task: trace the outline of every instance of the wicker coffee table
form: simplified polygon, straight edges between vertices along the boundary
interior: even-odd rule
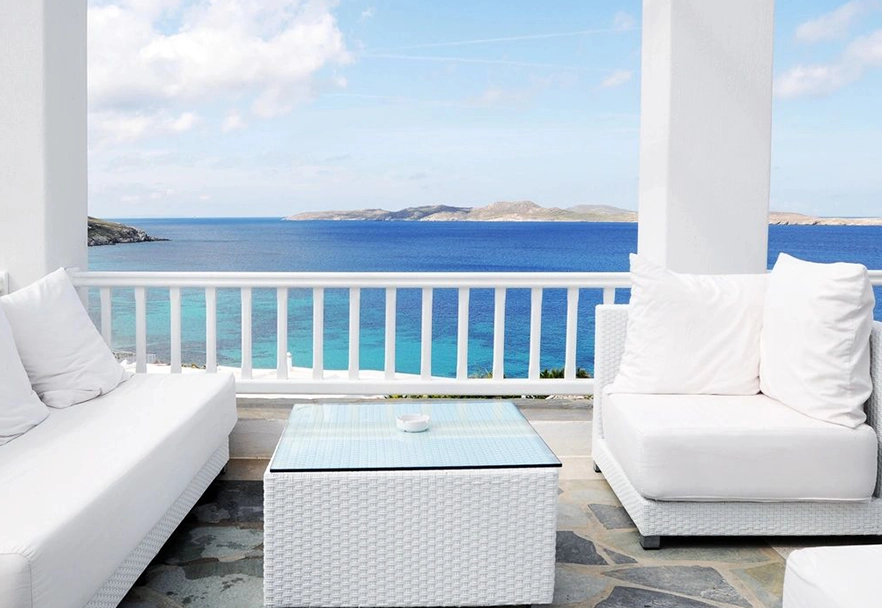
[[[264,477],[265,546],[264,571],[265,605],[274,606],[461,606],[550,603],[553,595],[559,461],[513,404],[504,402],[453,402],[422,404],[395,401],[364,404],[296,405]],[[396,429],[396,416],[405,413],[425,413],[432,417],[429,431],[407,434]]]

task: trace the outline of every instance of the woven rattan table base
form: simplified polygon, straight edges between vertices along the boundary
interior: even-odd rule
[[[501,469],[274,473],[268,470],[264,477],[265,536],[264,591],[266,606],[463,606],[550,603],[553,597],[558,479],[558,467]]]

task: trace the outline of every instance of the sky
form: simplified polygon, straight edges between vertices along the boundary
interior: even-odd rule
[[[284,216],[306,211],[379,207],[389,209],[432,204],[475,206],[501,200],[531,200],[545,206],[600,204],[636,209],[638,179],[641,11],[640,0],[527,0],[339,0],[89,0],[89,213],[109,218]],[[882,216],[882,0],[777,0],[776,13],[771,209],[827,216]]]

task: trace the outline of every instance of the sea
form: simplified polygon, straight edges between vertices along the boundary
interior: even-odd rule
[[[535,272],[628,271],[628,254],[637,250],[637,225],[624,223],[404,222],[283,221],[279,218],[229,219],[123,219],[117,219],[170,241],[95,247],[89,249],[89,270],[103,271],[276,271]],[[780,252],[816,262],[859,262],[871,269],[882,269],[882,226],[770,226],[768,264],[770,269]],[[455,289],[435,290],[433,305],[432,375],[448,377],[455,376],[457,301]],[[530,302],[529,290],[513,289],[506,295],[505,376],[526,377],[528,363]],[[484,375],[492,368],[493,292],[489,289],[473,289],[469,299],[469,374]],[[421,291],[399,289],[397,309],[396,368],[398,372],[419,373]],[[346,369],[348,362],[348,291],[326,290],[324,318],[324,369]],[[383,370],[384,354],[384,291],[362,290],[360,353],[360,369]],[[564,367],[566,290],[550,289],[543,296],[540,367],[550,369]],[[253,295],[253,367],[276,368],[276,291],[255,288]],[[312,367],[312,291],[293,288],[289,295],[289,327],[288,344],[294,366]],[[218,363],[230,366],[241,365],[241,305],[238,290],[218,290]],[[198,367],[205,364],[205,328],[204,291],[196,289],[182,290],[182,360]],[[147,296],[148,353],[160,361],[169,361],[169,290],[149,289]],[[594,308],[601,300],[601,290],[585,289],[580,291],[576,366],[594,372]],[[113,349],[122,353],[134,351],[134,295],[131,289],[113,290]],[[89,312],[97,319],[100,309],[98,292],[92,289]],[[882,320],[882,288],[876,287],[875,319]],[[618,289],[616,302],[627,302],[630,290]]]

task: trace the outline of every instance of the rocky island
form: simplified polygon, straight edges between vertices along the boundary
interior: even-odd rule
[[[411,207],[396,211],[372,209],[313,212],[301,213],[283,218],[288,221],[330,220],[353,221],[502,221],[508,222],[523,221],[548,222],[564,221],[573,222],[637,222],[637,215],[635,211],[604,205],[580,205],[564,208],[553,207],[547,208],[530,201],[507,202],[503,201],[480,207],[462,207],[443,205],[435,205]],[[882,218],[841,218],[815,217],[791,212],[770,212],[769,223],[775,225],[882,225]]]
[[[543,207],[531,201],[503,202],[492,203],[482,207],[462,207],[443,205],[436,205],[412,207],[397,211],[388,211],[381,209],[372,209],[349,211],[307,212],[284,218],[290,221],[326,220],[372,221],[532,221],[539,222],[562,221],[625,222],[636,222],[636,212],[614,207],[599,205],[581,205],[567,208]]]
[[[168,239],[150,236],[144,231],[137,228],[118,223],[108,221],[90,217],[88,219],[88,246],[95,246],[112,245],[122,243],[133,243],[163,241],[167,241]]]

